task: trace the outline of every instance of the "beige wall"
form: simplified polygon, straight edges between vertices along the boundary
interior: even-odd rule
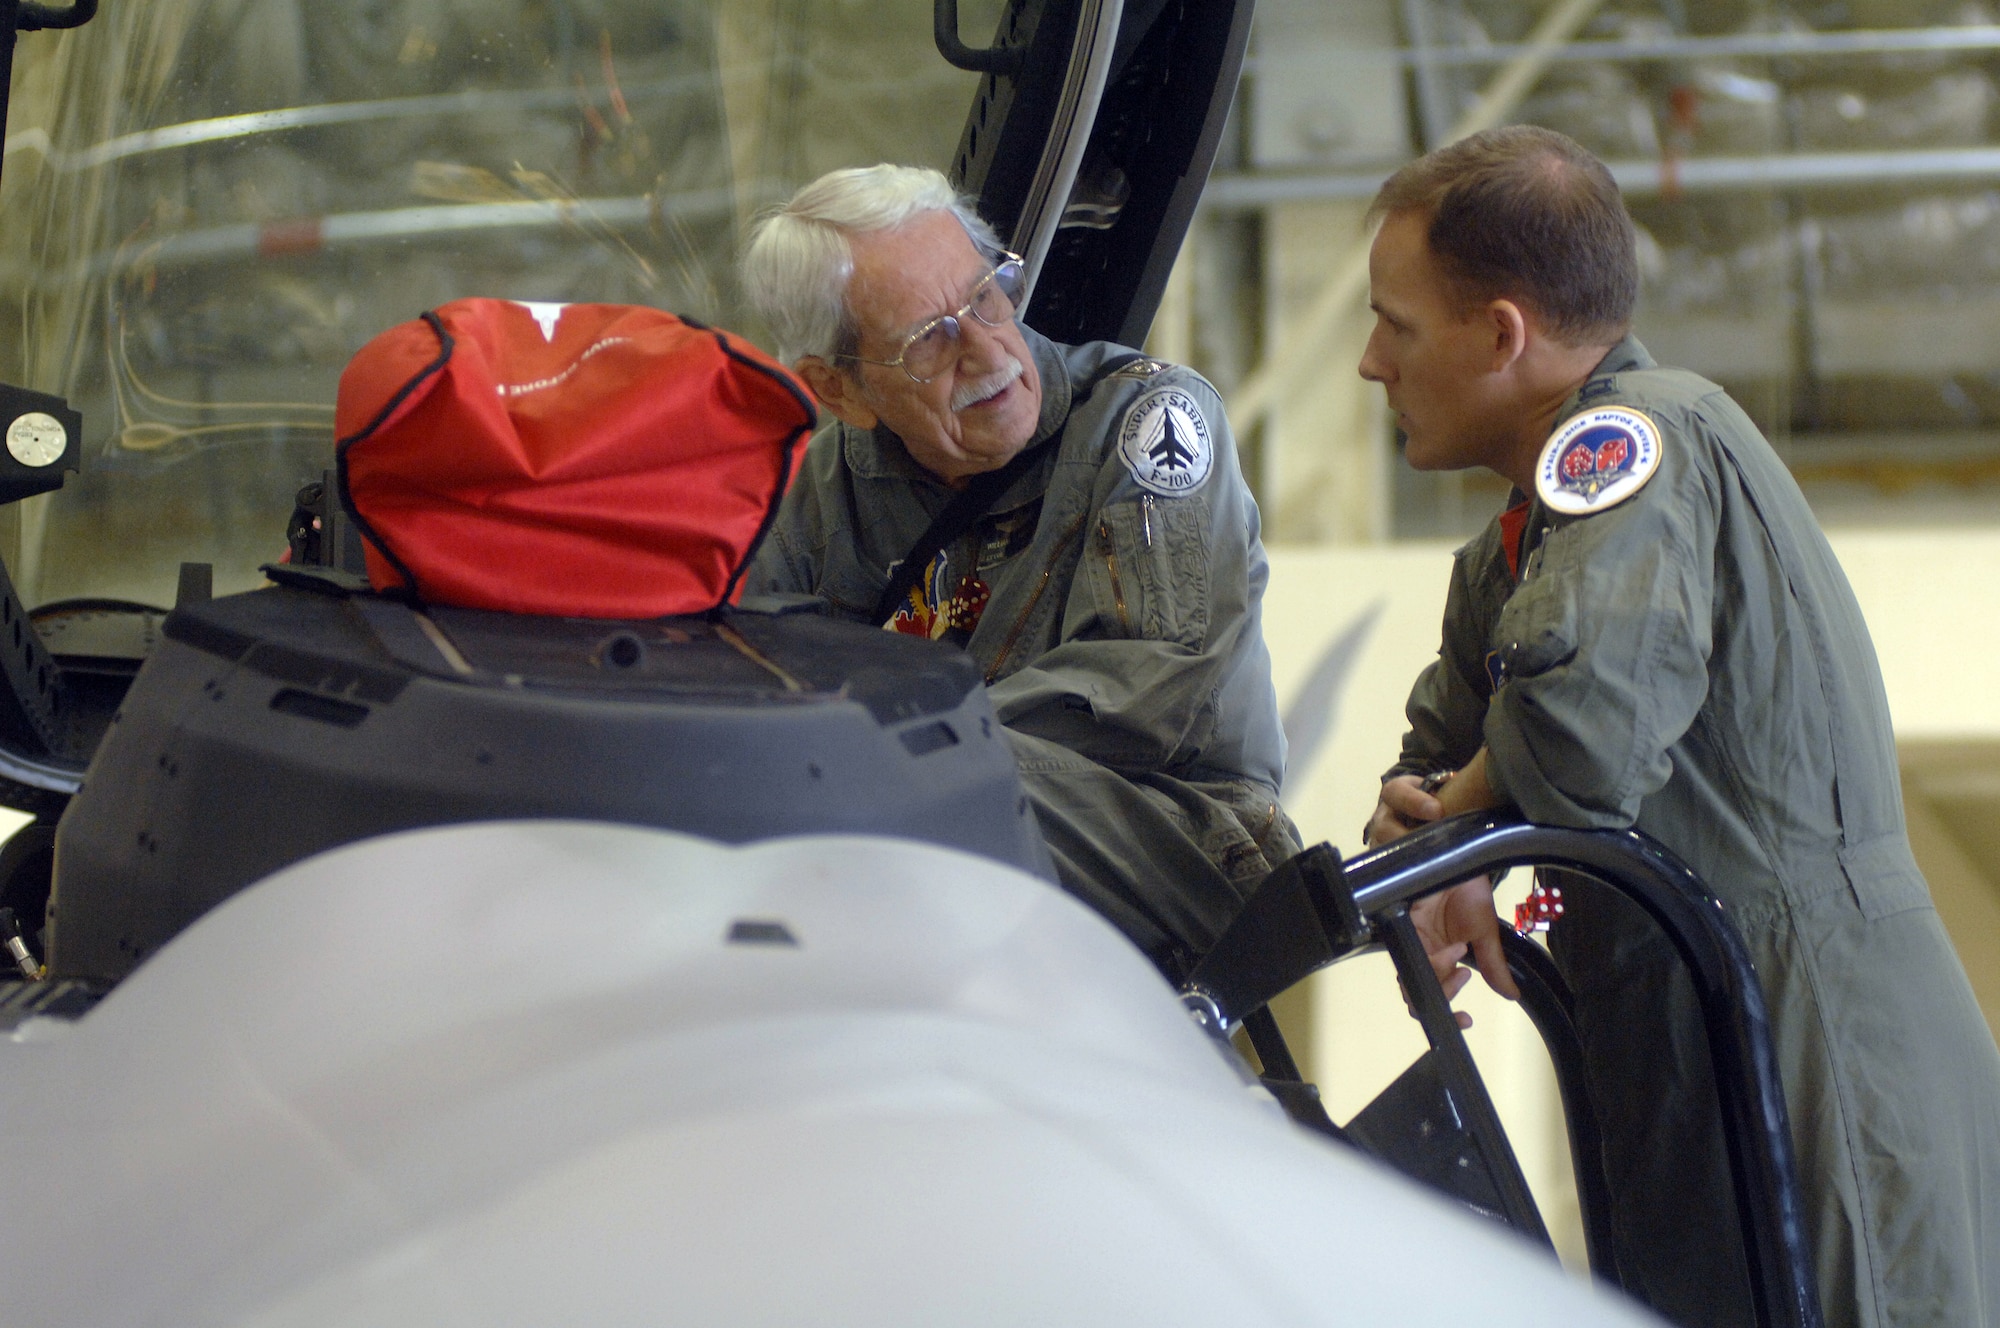
[[[1352,545],[1386,539],[1390,533],[1390,465],[1395,462],[1381,388],[1364,382],[1356,370],[1374,319],[1359,299],[1329,334],[1319,368],[1303,373],[1275,400],[1266,425],[1263,473],[1258,479],[1266,528],[1272,540]],[[1276,353],[1324,288],[1330,268],[1363,234],[1363,203],[1324,202],[1278,205],[1268,210],[1265,228],[1266,342]]]

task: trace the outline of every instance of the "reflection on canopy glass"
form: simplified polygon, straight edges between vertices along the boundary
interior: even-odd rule
[[[278,556],[294,492],[331,462],[335,385],[348,357],[374,334],[448,300],[470,296],[650,304],[759,335],[737,304],[731,265],[742,223],[823,170],[884,159],[947,166],[977,82],[936,56],[926,0],[711,0],[153,0],[111,7],[76,32],[24,36],[17,60],[0,206],[0,313],[19,334],[0,340],[0,378],[65,396],[85,414],[84,469],[62,492],[0,509],[0,550],[29,606],[82,595],[168,603],[181,560],[215,563],[218,592],[257,585],[257,566]],[[994,17],[967,7],[965,29]]]

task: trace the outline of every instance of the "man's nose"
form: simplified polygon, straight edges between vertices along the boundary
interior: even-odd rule
[[[1389,370],[1387,364],[1378,356],[1372,335],[1367,344],[1357,367],[1359,375],[1366,381],[1386,383]]]
[[[991,326],[969,314],[959,320],[958,352],[960,364],[977,372],[984,372],[999,367],[1010,353],[1000,339],[1001,328]]]

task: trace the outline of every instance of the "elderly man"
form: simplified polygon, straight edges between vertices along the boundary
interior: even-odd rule
[[[816,438],[747,581],[754,591],[816,594],[839,616],[960,644],[981,666],[1063,885],[1113,922],[1169,973],[1209,946],[1260,877],[1298,848],[1276,796],[1285,754],[1259,618],[1267,572],[1257,520],[1216,395],[1197,374],[1108,345],[1058,346],[1016,321],[1024,270],[938,172],[887,165],[829,173],[757,224],[742,261],[745,292],[834,423]]]
[[[1439,659],[1419,677],[1407,708],[1412,727],[1368,830],[1377,842],[1437,816],[1504,804],[1541,823],[1639,828],[1678,852],[1724,901],[1754,956],[1770,1010],[1807,1200],[1808,1229],[1828,1325],[2000,1324],[2000,1059],[1909,851],[1884,688],[1857,602],[1795,483],[1748,418],[1713,382],[1656,365],[1628,330],[1637,288],[1633,228],[1604,166],[1559,134],[1520,126],[1474,137],[1413,162],[1382,187],[1369,274],[1377,322],[1359,371],[1383,385],[1416,468],[1488,467],[1516,487],[1509,508],[1456,556]],[[1606,1136],[1621,1263],[1653,1305],[1684,1325],[1753,1322],[1698,1016],[1686,976],[1650,923],[1608,893],[1573,884],[1550,945],[1577,992],[1579,1026]],[[1431,904],[1420,921],[1441,977],[1463,981],[1462,955],[1510,992],[1488,885],[1478,880]]]

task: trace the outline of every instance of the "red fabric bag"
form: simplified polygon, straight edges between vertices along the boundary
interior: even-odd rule
[[[421,602],[544,615],[632,619],[707,611],[734,599],[746,564],[774,517],[817,414],[804,388],[776,362],[740,339],[651,308],[611,305],[532,305],[496,299],[458,300],[376,337],[353,358],[340,379],[336,420],[339,496],[364,536],[369,578],[376,590],[406,590]]]

